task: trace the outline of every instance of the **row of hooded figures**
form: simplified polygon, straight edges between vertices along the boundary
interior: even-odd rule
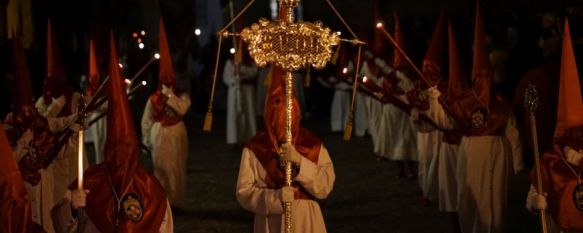
[[[13,111],[6,117],[0,139],[3,161],[0,167],[1,202],[0,225],[1,232],[173,232],[172,208],[184,208],[188,140],[183,118],[190,106],[190,96],[177,87],[162,20],[160,24],[160,63],[159,88],[148,98],[141,123],[142,141],[135,131],[126,91],[128,87],[121,77],[113,33],[111,37],[109,71],[98,71],[91,43],[89,84],[84,96],[67,87],[63,69],[59,63],[49,23],[47,50],[47,75],[43,96],[34,102],[22,45],[17,35],[13,41],[13,76],[14,82]],[[354,116],[348,116],[351,84],[358,63],[346,49],[339,49],[337,62],[338,70],[328,79],[317,78],[321,83],[336,89],[331,110],[331,127],[333,131],[342,131],[346,122],[352,120],[356,137],[370,134],[376,156],[397,161],[398,177],[418,178],[424,201],[437,203],[438,209],[451,214],[453,228],[460,232],[504,232],[508,185],[511,177],[523,169],[523,152],[516,119],[509,102],[492,87],[492,74],[480,12],[477,7],[475,24],[471,84],[467,83],[452,26],[447,24],[442,12],[438,21],[420,73],[408,62],[404,54],[396,51],[390,64],[373,50],[364,52],[357,88]],[[227,144],[244,144],[235,194],[242,207],[255,214],[253,232],[280,232],[284,230],[282,202],[292,202],[293,232],[327,232],[317,199],[325,199],[333,189],[335,176],[332,160],[321,140],[307,129],[300,127],[301,103],[295,95],[292,99],[292,143],[286,143],[286,116],[284,72],[277,68],[270,68],[263,108],[264,130],[257,131],[254,85],[258,69],[254,65],[234,59],[226,62],[222,79],[228,87]],[[583,108],[568,24],[566,22],[556,104],[547,107],[557,114],[551,149],[541,155],[540,166],[542,181],[539,187],[535,174],[526,203],[529,210],[546,213],[549,232],[583,232],[583,187],[576,171],[581,167]],[[88,126],[92,121],[91,130],[95,146],[97,165],[88,166],[87,158],[79,151],[78,132]],[[153,175],[138,163],[143,144],[151,152],[154,166]],[[279,161],[291,162],[294,168],[292,186],[285,186],[285,175]],[[395,30],[396,46],[404,45],[397,19]],[[77,174],[80,165],[84,168],[83,177]],[[108,73],[107,83],[101,73]],[[413,168],[414,161],[418,163],[416,173]]]

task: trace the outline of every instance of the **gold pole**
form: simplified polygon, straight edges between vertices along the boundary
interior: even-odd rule
[[[352,90],[352,95],[351,106],[349,111],[348,118],[345,128],[343,138],[344,141],[349,141],[351,138],[353,125],[354,117],[354,111],[356,94],[358,82],[358,80],[360,72],[360,68],[361,52],[362,46],[359,45],[358,50],[357,60],[356,71],[353,85]]]
[[[213,118],[212,111],[214,99],[214,95],[216,83],[216,78],[217,80],[219,62],[221,50],[222,38],[222,33],[219,33],[218,37],[219,37],[217,49],[217,53],[214,70],[213,80],[210,99],[209,101],[208,108],[204,121],[203,126],[203,131],[210,132],[211,130],[212,122]]]
[[[293,118],[292,114],[293,110],[293,74],[290,72],[286,72],[285,82],[286,100],[286,143],[293,146],[292,124]],[[292,207],[291,202],[284,202],[285,220],[285,233],[292,233]],[[285,164],[285,184],[288,188],[292,186],[292,163],[288,160]]]
[[[541,174],[540,164],[539,157],[540,159],[539,150],[538,139],[537,134],[536,119],[535,112],[538,106],[538,97],[536,88],[533,84],[529,84],[525,90],[524,99],[524,107],[528,110],[529,114],[530,123],[534,156],[536,173],[537,177],[537,189],[538,193],[543,193],[542,179]],[[543,233],[547,233],[548,231],[546,214],[546,210],[540,210],[540,219],[542,231]]]

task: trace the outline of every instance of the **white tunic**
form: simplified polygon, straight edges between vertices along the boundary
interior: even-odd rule
[[[337,83],[333,87],[335,90],[332,102],[330,115],[331,125],[331,132],[343,132],[345,127],[349,116],[348,116],[352,102],[352,90],[353,86],[345,82],[339,81],[337,77],[330,77],[332,83]],[[353,132],[355,136],[362,137],[366,134],[368,127],[368,122],[365,95],[360,92],[357,92],[355,97],[353,123],[352,121]],[[354,73],[354,64],[350,60],[347,68],[350,73]],[[321,83],[325,86],[330,87],[327,83]]]
[[[439,168],[438,165],[440,148],[442,144],[441,137],[442,139],[442,132],[424,122],[419,122],[417,135],[418,173],[418,180],[423,196],[432,200],[436,200],[438,196],[438,172]]]
[[[103,116],[89,127],[89,131],[93,140],[94,149],[95,151],[95,164],[99,164],[99,163],[103,162],[103,155],[106,138],[107,124],[107,117]],[[103,113],[107,111],[107,102],[101,106],[93,113],[89,119],[91,121]]]
[[[61,196],[64,195],[66,188],[77,178],[78,168],[78,134],[74,132],[61,149],[49,168],[53,170],[52,172],[55,180],[60,182],[54,183],[54,202],[59,201]],[[57,117],[61,112],[66,103],[63,101],[52,101],[52,103],[47,106],[44,101],[43,96],[37,100],[35,106],[40,114],[48,119]],[[78,104],[81,97],[80,93],[74,92],[71,96],[70,112],[73,114],[77,113],[79,108]],[[86,169],[88,165],[88,160],[86,156],[84,156],[84,168]],[[61,128],[51,128],[51,131],[55,132],[59,132]],[[70,122],[67,122],[60,126],[62,127]]]
[[[352,89],[350,85],[344,82],[339,81],[335,76],[330,77],[331,82],[338,82],[331,88],[334,88],[334,93],[331,106],[330,116],[331,132],[340,132],[344,131],[345,126],[348,119],[349,108],[350,109]]]
[[[185,195],[186,187],[186,164],[188,156],[188,137],[185,125],[182,121],[174,125],[164,127],[158,122],[154,120],[152,105],[149,98],[148,99],[141,122],[142,132],[142,137],[152,145],[147,145],[151,150],[154,168],[154,174],[161,184],[171,204],[178,207],[184,207],[186,199]],[[184,116],[190,107],[191,102],[188,93],[183,93],[180,97],[173,95],[167,100],[166,105],[172,108],[179,116]]]
[[[477,233],[503,232],[504,211],[506,207],[506,199],[509,180],[512,170],[517,174],[522,168],[522,152],[515,120],[512,115],[507,121],[504,135],[500,136],[492,135],[463,137],[459,147],[459,157],[457,161],[458,204],[459,222],[463,232]],[[439,93],[435,88],[434,94],[430,95],[430,109],[428,113],[434,120],[446,128],[450,128],[453,124],[451,119],[445,119],[446,114],[437,100]]]
[[[368,122],[368,131],[371,136],[373,143],[374,153],[378,156],[384,156],[379,149],[379,135],[381,128],[380,126],[383,109],[383,104],[379,101],[369,96],[365,96],[364,100],[366,108],[366,114]],[[377,77],[373,75],[368,67],[368,61],[363,61],[362,69],[361,74],[367,77],[368,82],[374,82],[377,86],[382,86],[382,77]]]
[[[85,213],[75,218],[72,213],[71,204],[71,191],[67,190],[64,197],[52,210],[52,218],[54,222],[55,228],[57,233],[101,233],[98,229]],[[160,233],[169,233],[174,232],[173,223],[173,218],[170,204],[167,200],[167,205],[164,218],[160,227],[158,231]],[[80,224],[82,229],[78,229]]]
[[[55,199],[57,185],[66,187],[71,184],[71,182],[65,183],[62,181],[55,179],[54,173],[56,172],[55,161],[46,169],[40,169],[41,178],[39,183],[34,186],[27,182],[24,182],[27,193],[30,199],[32,217],[34,222],[40,224],[44,229],[48,233],[54,232],[53,227],[53,223],[50,216],[50,211],[56,202]],[[17,141],[13,150],[16,161],[20,161],[31,149],[31,144],[34,136],[31,130],[27,129]],[[49,129],[53,132],[57,132],[68,123],[69,119],[66,117],[61,118],[48,118]]]
[[[257,159],[253,152],[247,148],[244,148],[242,155],[237,185],[236,196],[239,203],[246,209],[255,214],[254,229],[254,233],[276,233],[283,232],[283,223],[284,215],[279,190],[267,189],[264,179],[266,175],[266,171]],[[322,145],[318,159],[318,165],[302,157],[300,164],[300,170],[295,180],[303,186],[310,194],[319,199],[325,199],[333,189],[335,179],[335,175],[333,165],[327,150]],[[300,199],[292,201],[293,233],[325,233],[326,229],[323,217],[318,202],[311,200]]]
[[[416,131],[414,121],[409,115],[397,107],[391,104],[384,104],[382,107],[382,112],[377,139],[378,141],[375,151],[377,151],[382,156],[397,161],[417,161]],[[400,71],[396,71],[396,75],[399,80],[398,87],[406,92],[410,90],[414,87],[412,82]],[[407,104],[408,101],[405,94],[401,95],[395,96]]]
[[[239,64],[239,74],[236,74],[235,67],[231,58],[225,64],[223,75],[223,82],[228,86],[227,99],[226,139],[227,144],[244,143],[256,134],[257,129],[256,104],[256,93],[255,80],[257,77],[258,70],[257,66],[253,65]],[[253,81],[253,85],[240,83],[242,80],[249,81]]]

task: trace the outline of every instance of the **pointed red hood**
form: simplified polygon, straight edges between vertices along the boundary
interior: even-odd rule
[[[176,82],[174,69],[173,69],[171,52],[170,51],[166,34],[163,20],[164,19],[160,18],[159,27],[159,46],[160,60],[159,58],[160,70],[159,74],[160,88],[162,83],[167,86],[174,87]]]
[[[2,123],[0,123],[0,231],[5,232],[23,233],[30,232],[34,232],[30,206],[26,189],[10,146],[6,135],[3,129]]]
[[[395,11],[393,15],[394,21],[394,37],[397,44],[403,49],[405,49],[404,39],[402,33],[400,24],[399,17],[396,11]],[[403,69],[407,66],[407,63],[404,56],[396,49],[394,49],[393,54],[393,64],[392,62],[393,68],[394,68],[398,70]]]
[[[34,108],[34,97],[32,92],[32,88],[30,80],[24,51],[21,37],[15,34],[13,38],[13,47],[12,51],[13,59],[12,58],[13,63],[12,72],[14,85],[13,96],[13,112],[15,113],[19,111],[22,107],[27,106]]]
[[[578,72],[574,54],[572,44],[568,20],[565,20],[563,39],[563,45],[561,62],[559,92],[557,112],[557,119],[555,133],[555,138],[557,139],[562,136],[568,129],[580,126],[583,126],[583,102],[581,94]]]
[[[449,49],[449,76],[447,92],[449,98],[454,98],[459,95],[467,88],[466,75],[463,68],[459,55],[459,51],[455,34],[454,30],[450,22],[448,22]]]
[[[119,63],[115,45],[115,42],[112,31],[110,39],[110,61],[109,66],[110,78],[108,92],[107,132],[104,157],[104,162],[108,168],[110,174],[116,174],[111,177],[118,193],[124,191],[119,187],[126,187],[130,180],[138,164],[139,157],[138,140],[135,130],[131,111],[129,105],[124,83],[120,73]]]
[[[440,13],[438,19],[432,38],[423,62],[423,73],[427,81],[430,82],[430,85],[434,85],[438,83],[443,77],[445,69],[446,40],[445,27],[444,11],[443,7]]]
[[[100,84],[99,69],[96,55],[94,46],[94,42],[92,38],[89,42],[89,64],[88,85],[86,91],[86,95],[89,96],[93,96],[94,92],[99,88]]]
[[[46,50],[47,54],[47,74],[44,85],[43,90],[43,95],[46,104],[50,104],[52,97],[56,98],[64,94],[67,98],[72,92],[72,91],[67,82],[65,70],[61,59],[59,55],[58,48],[52,27],[51,21],[49,19],[47,29],[47,45]]]
[[[474,92],[482,105],[488,110],[490,106],[492,81],[493,76],[493,70],[490,63],[486,40],[486,36],[479,4],[478,2],[476,6],[475,27],[474,33],[473,54],[472,79]]]

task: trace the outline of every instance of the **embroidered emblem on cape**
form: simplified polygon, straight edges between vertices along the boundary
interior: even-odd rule
[[[583,212],[583,184],[577,184],[579,185],[575,186],[573,193],[573,200],[576,207],[579,212]]]
[[[123,210],[125,214],[131,221],[136,222],[140,221],[143,217],[143,206],[139,198],[136,194],[131,193],[127,193],[123,198],[122,202]]]
[[[471,115],[471,124],[473,129],[479,129],[483,127],[485,123],[486,117],[486,116],[482,110],[480,109],[476,109],[478,110],[473,111]]]

